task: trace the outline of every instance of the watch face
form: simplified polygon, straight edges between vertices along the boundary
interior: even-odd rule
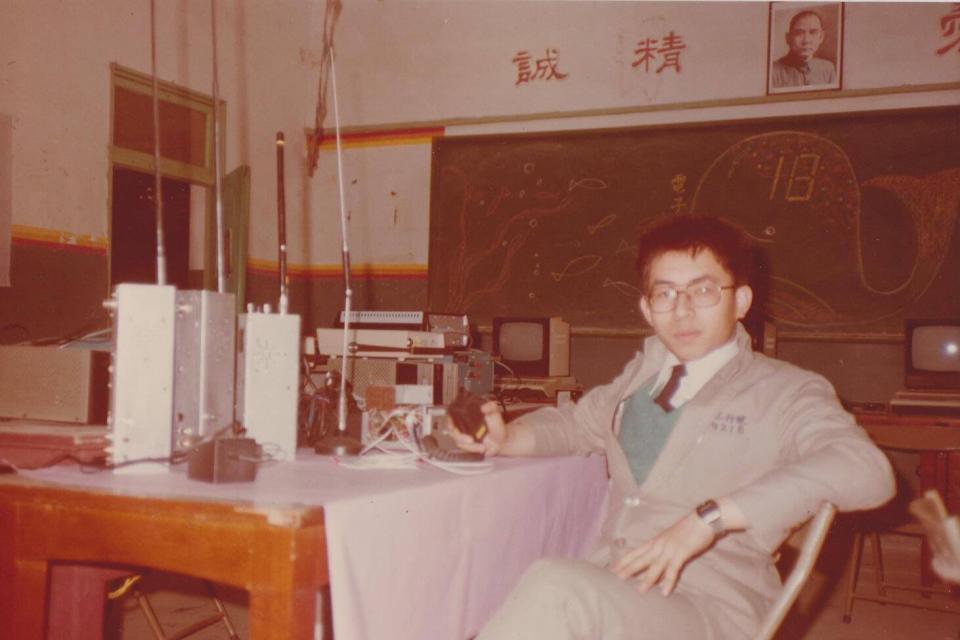
[[[721,515],[718,504],[712,500],[708,500],[697,507],[696,511],[698,516],[716,532],[719,533],[723,531],[723,527],[721,521]]]

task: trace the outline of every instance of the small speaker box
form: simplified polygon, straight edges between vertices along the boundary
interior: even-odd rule
[[[0,346],[0,417],[56,421],[85,424],[106,424],[109,395],[108,381],[109,352],[44,346]]]

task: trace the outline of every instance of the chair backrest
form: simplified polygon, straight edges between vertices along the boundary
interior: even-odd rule
[[[960,451],[960,428],[918,424],[864,423],[863,427],[874,442],[881,448],[911,451]]]
[[[836,510],[832,504],[825,501],[805,527],[807,530],[795,564],[784,584],[783,589],[764,619],[756,636],[756,640],[770,640],[774,635],[794,603],[811,573],[821,550],[834,517]]]
[[[934,490],[928,490],[923,496],[910,503],[910,511],[917,519],[923,528],[933,552],[932,565],[934,570],[942,579],[960,585],[960,519],[955,515],[949,515],[938,492]]]

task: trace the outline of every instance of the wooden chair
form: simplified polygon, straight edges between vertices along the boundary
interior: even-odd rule
[[[920,538],[926,544],[926,533],[919,522],[909,519],[907,513],[891,514],[888,508],[861,515],[855,525],[843,620],[847,624],[852,620],[852,610],[855,599],[956,613],[958,609],[935,603],[929,600],[919,601],[888,594],[888,589],[917,592],[928,594],[938,593],[949,594],[950,590],[941,586],[930,586],[907,584],[889,581],[884,573],[882,543],[882,537],[892,535]],[[884,450],[896,450],[919,453],[932,452],[945,458],[952,452],[960,451],[960,429],[918,424],[902,425],[877,423],[863,426],[877,445]],[[863,554],[863,542],[865,537],[870,537],[874,563],[874,594],[857,590]]]
[[[116,589],[108,593],[108,600],[119,600],[129,595],[133,596],[146,619],[149,626],[157,640],[181,640],[197,633],[219,622],[223,624],[230,640],[240,640],[225,608],[208,581],[203,581],[204,587],[209,595],[215,611],[209,615],[170,633],[165,632],[157,616],[146,595],[139,589],[138,584],[145,574],[136,574],[126,577],[123,583]]]
[[[756,636],[756,640],[771,640],[796,600],[813,569],[833,520],[836,510],[831,503],[823,503],[816,513],[804,527],[805,533],[798,557],[784,584],[782,592],[766,615]]]

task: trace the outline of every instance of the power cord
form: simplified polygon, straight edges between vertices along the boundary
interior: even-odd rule
[[[139,464],[154,463],[176,465],[186,462],[192,452],[201,446],[216,439],[228,431],[233,431],[237,436],[245,432],[244,428],[235,423],[226,426],[194,442],[189,447],[166,456],[137,458],[109,464],[103,456],[79,457],[72,453],[62,453],[41,464],[28,466],[15,464],[8,459],[0,458],[0,472],[7,468],[16,472],[46,469],[67,461],[76,462],[81,473],[98,473]],[[258,457],[245,456],[236,458],[260,464],[267,464],[279,461],[283,453],[277,444],[268,443],[263,446],[263,454]]]

